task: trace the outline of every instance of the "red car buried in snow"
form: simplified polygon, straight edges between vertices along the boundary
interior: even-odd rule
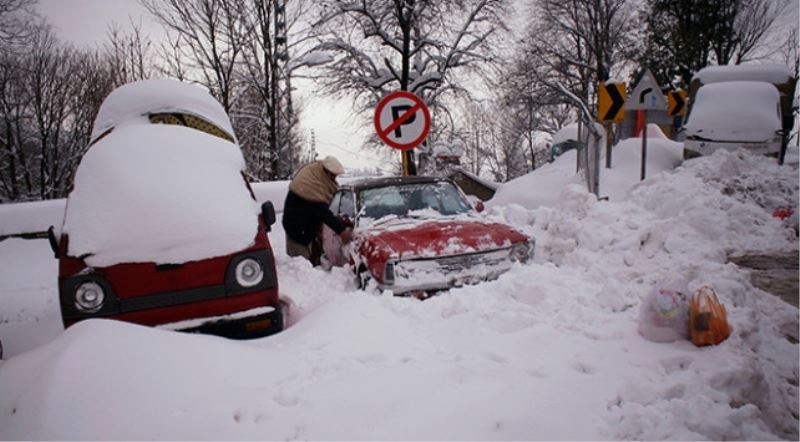
[[[380,290],[391,290],[396,295],[412,295],[423,298],[434,292],[462,285],[495,278],[512,267],[515,262],[526,262],[533,257],[535,240],[506,225],[489,222],[480,217],[459,188],[449,180],[427,177],[394,177],[363,180],[340,186],[331,203],[331,210],[338,216],[352,220],[354,224],[354,241],[344,247],[338,240],[338,236],[325,226],[323,233],[323,246],[326,258],[333,265],[351,265],[356,273],[359,286],[363,288],[373,279]]]
[[[245,163],[226,112],[208,93],[195,86],[170,80],[149,80],[124,85],[110,94],[99,110],[89,147],[76,172],[72,191],[68,197],[63,225],[58,233],[51,227],[50,240],[59,262],[59,286],[62,320],[67,327],[79,321],[95,318],[113,319],[170,329],[213,334],[236,338],[263,336],[283,330],[283,323],[274,258],[267,233],[275,220],[274,207],[267,201],[260,209],[244,176]]]

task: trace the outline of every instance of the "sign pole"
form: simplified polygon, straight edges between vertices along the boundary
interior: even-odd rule
[[[403,172],[403,176],[413,176],[417,175],[416,167],[413,153],[413,149],[409,149],[401,152],[402,157],[401,157]]]
[[[647,146],[647,111],[646,108],[643,112],[644,119],[643,117],[644,122],[642,134],[642,141],[641,164],[641,175],[640,180],[644,180],[646,175],[646,168]]]
[[[612,160],[612,137],[610,136],[613,123],[609,122],[605,122],[606,140],[606,168],[611,168]]]

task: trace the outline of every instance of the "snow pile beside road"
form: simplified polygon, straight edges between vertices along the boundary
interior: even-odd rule
[[[423,302],[355,290],[352,273],[342,268],[327,273],[281,253],[282,230],[272,231],[282,293],[293,300],[287,331],[255,341],[230,341],[214,337],[182,334],[108,321],[86,321],[67,330],[49,344],[0,364],[0,439],[191,439],[508,440],[689,439],[797,440],[798,384],[798,309],[751,286],[747,272],[727,262],[726,254],[740,250],[797,250],[797,238],[758,204],[772,189],[746,186],[750,194],[725,194],[727,184],[756,182],[762,173],[771,173],[782,188],[796,189],[796,170],[764,164],[775,160],[721,151],[635,185],[625,201],[599,201],[579,186],[566,186],[556,205],[529,210],[515,204],[494,207],[485,217],[510,224],[538,238],[535,263],[515,266],[498,280],[452,290]],[[688,341],[660,344],[644,340],[637,332],[639,308],[645,296],[663,280],[683,276],[691,288],[711,284],[727,307],[734,334],[717,347],[697,348]]]
[[[492,199],[487,202],[487,207],[495,207],[513,203],[532,209],[540,207],[551,207],[557,204],[561,198],[560,192],[572,184],[581,184],[585,178],[576,172],[577,150],[570,150],[556,158],[554,162],[546,164],[530,173],[502,184]],[[629,138],[620,142],[613,148],[612,159],[612,169],[605,169],[605,148],[601,149],[600,196],[615,201],[623,200],[629,191],[641,181],[641,138]],[[667,139],[655,125],[649,125],[649,133],[647,155],[646,178],[664,171],[673,169],[682,163],[682,144]]]

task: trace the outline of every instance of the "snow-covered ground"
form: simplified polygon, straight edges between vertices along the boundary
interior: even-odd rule
[[[353,439],[357,440],[688,439],[798,439],[798,309],[752,286],[747,271],[727,262],[727,255],[751,252],[797,252],[798,241],[793,229],[770,215],[775,206],[798,207],[798,172],[795,166],[777,166],[773,159],[723,152],[673,168],[673,151],[659,151],[650,143],[647,181],[639,181],[636,148],[615,148],[615,169],[602,169],[601,194],[612,198],[601,202],[574,183],[574,157],[563,156],[548,169],[503,186],[504,204],[494,203],[484,216],[513,225],[538,239],[535,263],[516,266],[497,280],[453,290],[425,301],[357,291],[351,274],[343,268],[325,272],[284,254],[284,238],[278,222],[270,236],[276,251],[281,293],[293,301],[288,329],[278,335],[250,341],[233,341],[210,336],[190,335],[110,321],[90,320],[63,331],[60,325],[56,284],[57,267],[46,240],[10,239],[0,242],[0,336],[11,358],[0,363],[0,439]],[[657,287],[680,277],[693,289],[711,284],[728,310],[733,335],[717,347],[697,348],[687,341],[654,344],[637,334],[640,304]],[[276,186],[263,193],[279,194]]]

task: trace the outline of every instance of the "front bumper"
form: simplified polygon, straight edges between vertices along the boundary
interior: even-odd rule
[[[780,140],[776,140],[763,142],[736,142],[710,141],[691,139],[684,140],[684,159],[689,159],[700,156],[707,156],[720,149],[724,149],[732,152],[742,148],[756,155],[776,155],[780,152],[781,146]]]
[[[420,258],[396,261],[392,263],[394,276],[393,282],[386,282],[378,285],[381,290],[390,290],[396,295],[403,295],[442,290],[480,282],[495,279],[510,269],[517,262],[525,262],[532,256],[534,244],[530,244],[529,256],[521,257],[516,256],[512,247],[504,248],[491,251],[431,258]]]
[[[200,318],[161,325],[156,328],[193,333],[209,334],[234,339],[246,339],[262,337],[277,333],[283,330],[284,326],[283,315],[280,303],[274,307],[260,307],[228,315]]]

